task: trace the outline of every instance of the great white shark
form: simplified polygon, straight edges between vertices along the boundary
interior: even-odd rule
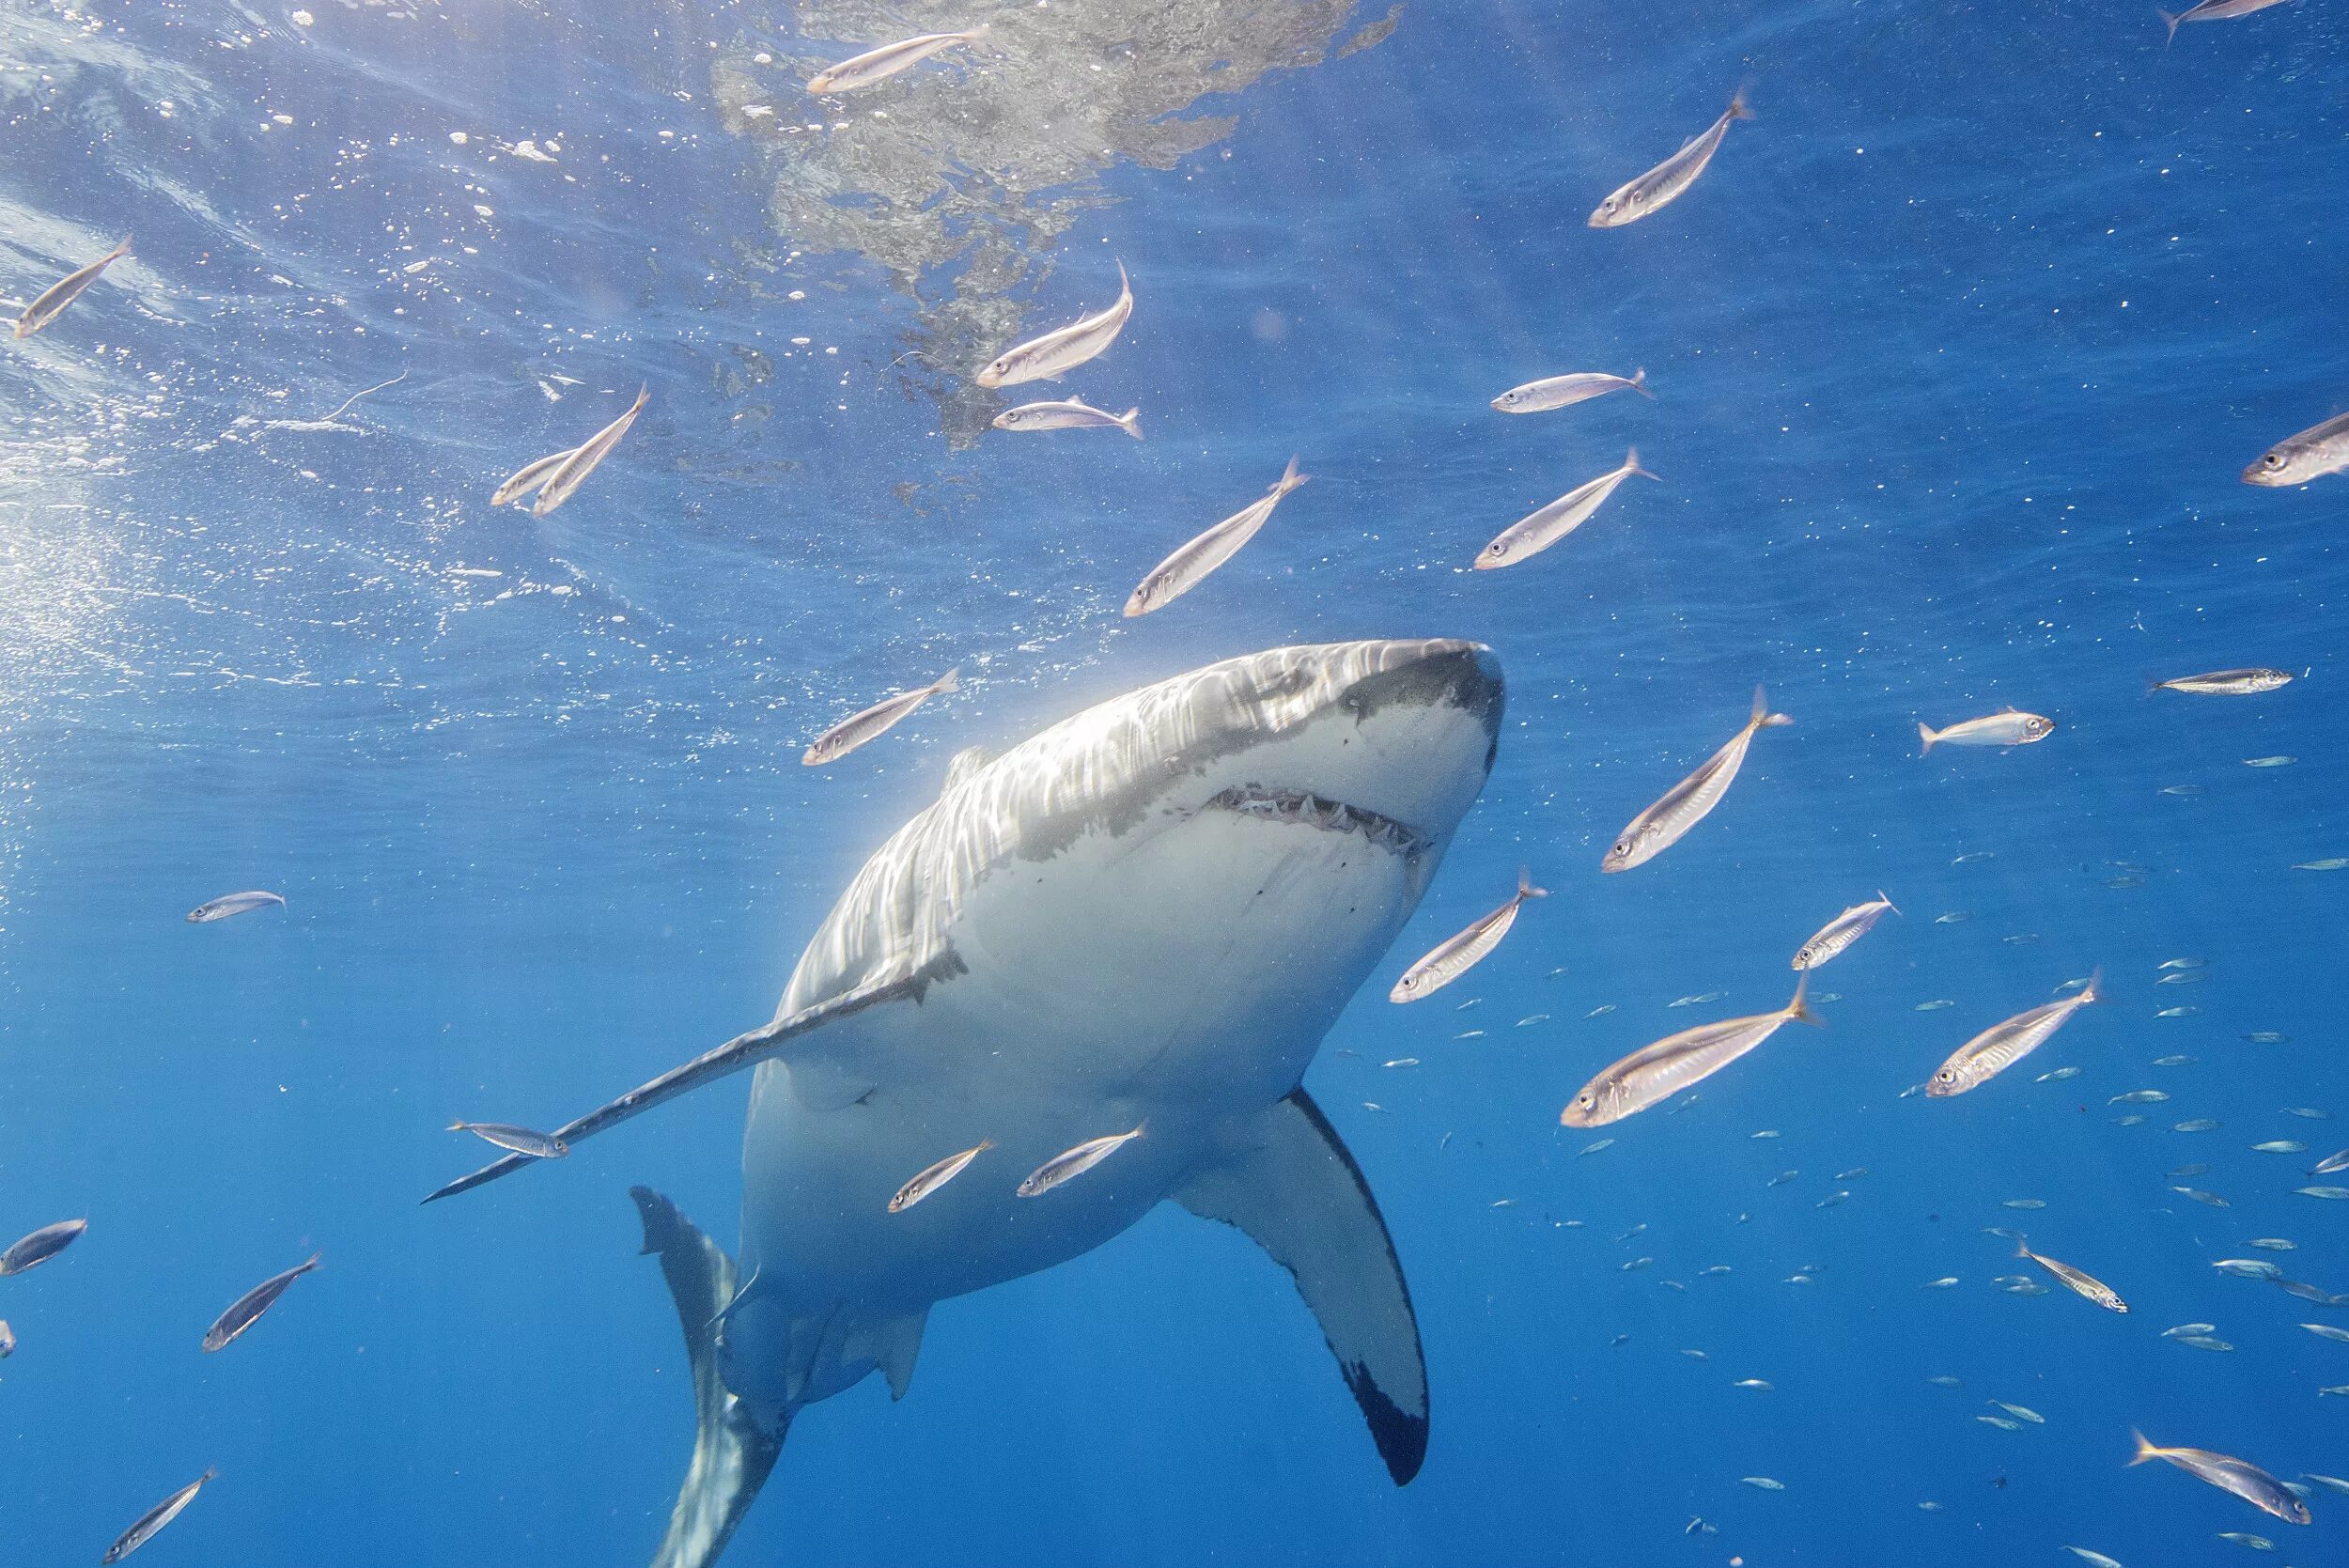
[[[799,959],[774,1019],[555,1130],[571,1144],[718,1077],[756,1065],[745,1133],[739,1265],[654,1190],[634,1188],[647,1253],[658,1254],[687,1338],[697,1404],[696,1446],[654,1568],[703,1568],[716,1559],[770,1471],[796,1412],[880,1372],[902,1398],[934,1304],[1073,1259],[1120,1234],[1163,1200],[1242,1230],[1290,1272],[1321,1327],[1394,1482],[1411,1481],[1426,1452],[1429,1399],[1416,1318],[1383,1219],[1360,1169],[1299,1081],[1325,1035],[1411,915],[1493,764],[1504,697],[1499,662],[1483,645],[1439,639],[1283,647],[1214,664],[1090,707],[990,759],[976,748],[954,759],[941,797],[900,828],[859,871]],[[1036,1198],[1016,1195],[1022,1176],[1081,1141],[1144,1126],[1099,1166]],[[914,1173],[985,1140],[993,1145],[923,1203],[892,1214],[889,1201]],[[511,1155],[445,1186],[428,1203],[537,1162]]]

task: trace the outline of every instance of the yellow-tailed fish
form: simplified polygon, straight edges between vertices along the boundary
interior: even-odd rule
[[[1017,1189],[1017,1195],[1022,1197],[1038,1196],[1090,1170],[1129,1141],[1143,1136],[1145,1126],[1138,1126],[1129,1131],[1093,1139],[1048,1160],[1023,1179]]]
[[[1041,379],[1057,379],[1066,372],[1098,356],[1110,347],[1129,318],[1134,303],[1129,283],[1121,261],[1118,265],[1122,292],[1109,308],[1020,344],[1003,352],[976,374],[978,385],[991,389]]]
[[[870,85],[906,70],[941,50],[974,40],[986,33],[986,24],[962,32],[919,35],[877,48],[826,68],[808,81],[807,89],[813,95],[841,93]]]
[[[74,272],[49,287],[29,304],[15,323],[14,336],[19,339],[31,336],[48,325],[111,265],[130,252],[131,237],[127,235],[114,249],[97,260]]]
[[[2151,1443],[2141,1433],[2132,1432],[2137,1447],[2129,1464],[2134,1466],[2155,1458],[2167,1462],[2209,1483],[2229,1492],[2277,1517],[2301,1526],[2311,1524],[2311,1515],[2305,1503],[2276,1478],[2249,1462],[2214,1452],[2189,1448],[2163,1448]]]
[[[1705,763],[1636,816],[1626,828],[1602,859],[1602,872],[1623,872],[1648,862],[1681,838],[1718,805],[1740,769],[1752,738],[1760,729],[1792,724],[1790,715],[1770,712],[1763,687],[1756,686],[1750,717],[1745,726]]]
[[[1636,448],[1631,448],[1622,465],[1581,485],[1520,520],[1492,539],[1473,561],[1474,570],[1488,570],[1517,565],[1555,544],[1584,523],[1626,478],[1636,474],[1653,479],[1657,476],[1641,466]]]
[[[2282,441],[2244,470],[2241,476],[2245,483],[2270,488],[2293,486],[2349,468],[2349,413],[2341,413]],[[2207,4],[2196,10],[2209,10]]]
[[[2041,741],[2055,731],[2055,722],[2042,716],[2011,708],[1990,715],[1952,724],[1937,731],[1920,721],[1918,727],[1921,742],[1921,754],[1929,753],[1935,744],[2011,747]]]
[[[1510,930],[1525,899],[1548,896],[1547,891],[1530,882],[1530,868],[1521,868],[1517,891],[1507,902],[1437,946],[1410,967],[1390,990],[1390,1001],[1398,1004],[1420,1000],[1447,986],[1490,954]]]
[[[1977,1034],[1948,1058],[1925,1087],[1929,1096],[1946,1097],[1968,1092],[2007,1069],[2042,1045],[2080,1008],[2099,1001],[2100,969],[2076,995],[2035,1007],[2003,1021]]]
[[[2245,16],[2283,2],[2281,0],[2202,0],[2181,13],[2156,8],[2156,12],[2168,26],[2168,39],[2173,40],[2178,26],[2187,22],[2204,22],[2230,19]]]
[[[921,1202],[957,1176],[981,1154],[994,1147],[993,1140],[983,1140],[978,1145],[939,1160],[917,1174],[897,1190],[886,1205],[889,1213],[899,1213]]]
[[[950,670],[930,685],[888,697],[823,732],[809,745],[802,756],[803,766],[818,766],[829,763],[879,737],[909,715],[931,696],[958,691],[958,670]]]
[[[1588,227],[1600,228],[1619,227],[1647,216],[1683,195],[1713,159],[1733,121],[1753,118],[1741,91],[1735,94],[1724,113],[1706,130],[1656,167],[1631,180],[1605,198],[1588,218]]]
[[[556,471],[577,453],[576,447],[541,458],[517,471],[501,484],[492,494],[490,504],[493,507],[506,505],[544,486]]]
[[[1496,411],[1517,415],[1557,410],[1620,390],[1632,390],[1652,400],[1655,396],[1645,385],[1643,367],[1628,379],[1603,373],[1577,373],[1543,379],[1512,388],[1491,399],[1490,406]]]
[[[1885,912],[1900,913],[1881,891],[1874,901],[1846,908],[1802,944],[1791,960],[1790,967],[1798,970],[1812,970],[1836,957],[1870,930]]]
[[[2294,678],[2288,672],[2265,667],[2246,667],[2170,678],[2154,683],[2152,691],[2169,690],[2192,694],[2257,694],[2276,690],[2291,682]]]
[[[1233,556],[1265,525],[1282,498],[1312,478],[1298,472],[1296,457],[1291,458],[1283,476],[1259,500],[1185,542],[1149,572],[1132,593],[1122,613],[1129,619],[1152,613],[1190,591]]]
[[[637,396],[627,411],[566,458],[547,478],[530,509],[534,517],[543,518],[564,504],[622,439],[648,399],[648,386],[641,386]]]
[[[1697,1084],[1765,1042],[1788,1021],[1817,1025],[1821,1021],[1804,1006],[1809,974],[1800,976],[1794,998],[1782,1010],[1698,1026],[1659,1040],[1610,1064],[1587,1083],[1561,1112],[1562,1126],[1588,1127],[1612,1124]]]
[[[2126,1314],[2129,1307],[2106,1284],[2082,1271],[2063,1263],[2036,1253],[2029,1249],[2025,1241],[2017,1239],[2015,1256],[2032,1261],[2046,1270],[2074,1293],[2110,1312]]]

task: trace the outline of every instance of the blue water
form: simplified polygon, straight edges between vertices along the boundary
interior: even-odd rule
[[[2139,4],[1407,5],[1391,38],[1340,55],[1383,5],[1057,4],[1070,33],[1026,65],[940,62],[824,116],[793,90],[817,61],[989,7],[600,5],[217,7],[92,3],[0,13],[0,288],[20,303],[132,230],[136,253],[0,368],[0,1231],[86,1214],[87,1237],[0,1294],[21,1346],[0,1374],[0,1516],[16,1559],[90,1562],[141,1510],[211,1465],[222,1474],[143,1562],[639,1562],[658,1541],[692,1437],[678,1329],[624,1189],[653,1184],[731,1245],[744,1081],[706,1090],[486,1194],[417,1207],[476,1153],[442,1128],[458,1114],[552,1124],[767,1017],[800,947],[862,859],[937,789],[948,757],[1210,660],[1286,643],[1445,634],[1491,643],[1511,686],[1497,769],[1424,905],[1307,1077],[1378,1195],[1415,1296],[1435,1401],[1425,1472],[1393,1488],[1290,1282],[1243,1238],[1168,1208],[1079,1262],[941,1307],[902,1405],[876,1380],[803,1414],[730,1562],[2059,1562],[2065,1544],[2145,1564],[2230,1560],[2249,1530],[2301,1566],[2349,1560],[2337,1497],[2302,1530],[2130,1453],[2129,1428],[2299,1474],[2349,1472],[2349,1350],[2295,1327],[2343,1314],[2208,1266],[2245,1254],[2344,1292],[2343,1208],[2293,1194],[2349,1130],[2334,1001],[2349,880],[2293,866],[2344,854],[2342,478],[2265,492],[2234,478],[2264,447],[2343,407],[2349,18],[2313,2],[2178,33]],[[1600,1064],[1688,1022],[1781,1003],[1799,940],[1881,887],[1904,911],[1817,976],[1824,1014],[1591,1154],[1557,1110]],[[1139,302],[1116,348],[1066,384],[1147,431],[1003,435],[953,368],[1110,299],[1120,258]],[[1596,862],[1624,822],[1733,733],[1758,681],[1797,723],[1764,734],[1724,806],[1654,864],[1602,879]],[[2101,967],[2110,994],[2022,1068],[1964,1099],[1901,1098],[1968,1035]],[[1292,452],[1315,478],[1230,566],[1167,612],[1118,616],[1143,570],[1270,482]],[[1504,897],[1521,862],[1554,892],[1468,980],[1410,1009],[1383,1000],[1399,966]],[[1622,231],[1583,226],[1597,199],[1703,129],[1744,81],[1756,110],[1686,198]],[[1464,569],[1489,536],[1636,446],[1650,469],[1563,545],[1505,573]],[[496,480],[614,416],[643,381],[653,400],[624,445],[557,515],[488,508]],[[965,688],[840,764],[799,766],[813,733],[957,663]],[[1509,420],[1486,400],[1536,375],[1644,366],[1657,395]],[[1915,730],[2015,704],[2058,720],[2044,745],[1916,755]],[[1996,1225],[2113,1283],[2132,1314],[1997,1285],[2018,1270]],[[318,1249],[327,1262],[222,1356],[196,1347],[221,1306]],[[2146,696],[2149,679],[2244,663],[2307,674],[2265,697]],[[284,891],[288,908],[191,927],[187,908],[244,886]],[[2158,1337],[2187,1319],[2217,1324],[2226,1355]],[[2011,1434],[1976,1421],[1996,1398],[2046,1417]],[[2206,984],[2156,985],[2173,956],[2207,958]]]

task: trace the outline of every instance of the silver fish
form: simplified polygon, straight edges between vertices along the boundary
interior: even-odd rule
[[[2294,678],[2288,672],[2263,667],[2246,667],[2170,678],[2155,683],[2152,691],[2170,690],[2191,694],[2254,694],[2273,691],[2290,683]]]
[[[0,1358],[5,1358],[13,1354],[16,1347],[16,1341],[13,1331],[6,1320],[0,1320]]]
[[[1653,479],[1657,477],[1640,465],[1637,450],[1632,448],[1620,467],[1588,481],[1523,518],[1493,538],[1472,563],[1476,570],[1488,570],[1517,565],[1551,547],[1584,523],[1627,477],[1636,474]]]
[[[201,1345],[206,1353],[218,1352],[241,1335],[272,1307],[296,1279],[319,1267],[323,1254],[314,1252],[306,1262],[270,1278],[237,1299],[206,1331]]]
[[[539,1159],[561,1158],[568,1154],[570,1145],[563,1139],[513,1125],[458,1121],[449,1125],[448,1130],[469,1132],[496,1146],[513,1153]]]
[[[958,691],[958,669],[951,669],[930,685],[888,697],[826,730],[809,745],[802,756],[803,766],[818,766],[829,763],[867,743],[899,722],[930,697]]]
[[[1655,395],[1645,387],[1643,367],[1627,379],[1602,373],[1578,373],[1539,380],[1514,387],[1491,399],[1490,408],[1515,415],[1553,411],[1621,390],[1632,390],[1652,399]]]
[[[524,495],[542,488],[558,469],[575,456],[578,449],[574,448],[538,458],[520,469],[500,484],[493,493],[490,504],[495,508],[517,501]]]
[[[1648,1108],[1711,1076],[1767,1040],[1787,1022],[1820,1023],[1804,1004],[1809,974],[1801,975],[1793,1000],[1781,1010],[1698,1026],[1650,1044],[1614,1063],[1596,1075],[1561,1112],[1561,1125],[1587,1128],[1610,1124]]]
[[[2133,1433],[2138,1447],[2130,1466],[2153,1459],[2161,1459],[2213,1485],[2228,1491],[2276,1517],[2299,1525],[2309,1525],[2312,1518],[2306,1505],[2273,1476],[2250,1463],[2220,1453],[2191,1448],[2164,1448],[2154,1445],[2139,1433]]]
[[[841,93],[870,85],[906,70],[941,50],[977,39],[987,32],[986,24],[963,32],[920,35],[879,47],[826,68],[808,81],[807,89],[811,95]]]
[[[2304,1323],[2299,1326],[2319,1337],[2338,1343],[2349,1343],[2349,1330],[2329,1325]]]
[[[2139,1090],[2110,1096],[2108,1104],[2141,1104],[2165,1102],[2170,1097],[2167,1093],[2155,1090]]]
[[[1138,424],[1139,407],[1130,408],[1123,415],[1113,415],[1077,400],[1028,403],[1003,411],[990,422],[995,428],[1016,431],[1041,431],[1076,428],[1117,427],[1138,442],[1143,439]]]
[[[1791,716],[1769,711],[1763,688],[1756,687],[1750,720],[1735,737],[1702,766],[1631,820],[1602,859],[1602,872],[1613,873],[1628,870],[1647,862],[1676,842],[1717,806],[1741,768],[1751,740],[1760,729],[1792,724]]]
[[[1452,983],[1493,951],[1511,928],[1526,899],[1548,896],[1547,891],[1530,882],[1530,868],[1521,868],[1517,891],[1508,901],[1437,946],[1410,967],[1390,990],[1390,1001],[1399,1004],[1420,1000]]]
[[[2046,1422],[2044,1416],[2032,1409],[2007,1402],[1994,1399],[1986,1402],[1996,1405],[2021,1421],[2033,1424],[2043,1425]]]
[[[2210,1266],[2238,1277],[2259,1279],[2275,1279],[2280,1277],[2281,1270],[2276,1264],[2264,1260],[2223,1259],[2214,1261]]]
[[[2335,1186],[2310,1186],[2294,1189],[2296,1193],[2320,1199],[2337,1201],[2349,1200],[2349,1188]]]
[[[1748,1476],[1740,1479],[1742,1483],[1763,1490],[1771,1491],[1782,1491],[1786,1489],[1782,1483],[1775,1479],[1763,1476]]]
[[[1918,727],[1924,755],[1937,744],[2011,747],[2043,740],[2056,729],[2053,722],[2042,716],[2010,708],[1996,714],[1963,722],[1937,730],[1920,721]]]
[[[1620,187],[1590,213],[1588,227],[1611,228],[1638,221],[1667,205],[1685,193],[1710,163],[1733,121],[1753,117],[1740,90],[1713,125],[1658,165]]]
[[[2282,441],[2244,470],[2241,476],[2245,483],[2265,487],[2293,486],[2349,468],[2349,413],[2341,413]],[[2195,11],[2199,12],[2212,9],[2207,1]],[[2193,19],[2193,12],[2181,20]],[[2278,0],[2263,0],[2269,5]]]
[[[899,1188],[888,1203],[888,1213],[900,1213],[919,1203],[959,1174],[979,1155],[994,1147],[992,1140],[983,1139],[980,1144],[940,1160],[924,1170]]]
[[[2281,2],[2281,0],[2202,0],[2183,12],[2174,13],[2156,8],[2156,14],[2161,16],[2168,27],[2168,38],[2173,40],[2178,25],[2189,22],[2203,22],[2229,19],[2248,15]]]
[[[640,385],[639,394],[627,411],[581,446],[573,450],[548,478],[530,507],[533,518],[545,518],[566,502],[625,435],[648,399],[648,386]]]
[[[217,1472],[209,1467],[198,1479],[174,1493],[144,1514],[117,1539],[101,1559],[101,1563],[110,1565],[119,1561],[143,1545],[187,1507],[203,1486],[216,1476]]]
[[[1929,1081],[1927,1094],[1937,1097],[1953,1096],[1979,1087],[2037,1048],[2082,1007],[2098,1001],[2099,970],[2085,987],[2072,997],[2035,1007],[1984,1030],[1952,1053]]]
[[[1116,338],[1132,313],[1133,298],[1122,260],[1118,264],[1122,292],[1109,308],[1020,344],[1003,352],[976,374],[978,385],[991,389],[1043,379],[1054,379],[1103,353]]]
[[[29,337],[46,327],[115,261],[129,254],[132,237],[126,235],[117,246],[98,260],[74,272],[52,286],[28,305],[15,324],[14,335],[18,340]]]
[[[2071,1552],[2095,1568],[2124,1568],[2120,1561],[2101,1552],[2076,1545],[2066,1545],[2063,1549]]]
[[[78,1238],[88,1228],[86,1219],[76,1219],[47,1225],[25,1235],[0,1252],[0,1277],[23,1273],[52,1258]]]
[[[1800,970],[1813,970],[1840,955],[1869,931],[1886,912],[1900,913],[1881,890],[1874,901],[1848,908],[1804,942],[1791,960],[1791,968]]]
[[[2206,1335],[2215,1331],[2216,1325],[2204,1323],[2187,1323],[2162,1331],[2161,1337],[2178,1339],[2198,1335]]]
[[[188,923],[198,924],[210,923],[266,907],[283,907],[287,901],[281,894],[257,890],[231,893],[210,901],[195,908],[185,917]]]
[[[2222,1208],[2231,1206],[2230,1202],[2219,1196],[2201,1189],[2180,1186],[2173,1186],[2170,1190],[2207,1206]]]
[[[2349,1169],[2349,1148],[2325,1157],[2308,1172],[2312,1175],[2329,1174]]]
[[[1130,1131],[1094,1139],[1052,1157],[1024,1178],[1017,1189],[1017,1195],[1022,1197],[1038,1196],[1090,1170],[1128,1142],[1144,1135],[1144,1126],[1138,1126]]]
[[[2229,1352],[2234,1348],[2232,1343],[2207,1335],[2185,1335],[2178,1338],[2176,1343],[2191,1347],[2212,1352]]]
[[[1310,481],[1311,476],[1299,474],[1293,456],[1283,475],[1260,499],[1184,543],[1151,570],[1135,588],[1123,611],[1125,617],[1138,617],[1164,607],[1194,587],[1233,556],[1267,522],[1282,498]]]
[[[2106,1284],[2077,1268],[2030,1250],[2025,1242],[2017,1240],[2015,1256],[2036,1263],[2076,1294],[2110,1312],[2125,1314],[2130,1311],[2125,1302]]]
[[[2305,1479],[2333,1492],[2349,1495],[2349,1480],[2310,1472],[2304,1472]]]

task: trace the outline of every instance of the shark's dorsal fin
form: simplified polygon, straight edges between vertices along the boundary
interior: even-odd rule
[[[1397,1484],[1409,1483],[1423,1461],[1428,1433],[1427,1386],[1415,1314],[1380,1212],[1358,1168],[1329,1122],[1300,1087],[1266,1113],[1245,1147],[1195,1176],[1173,1197],[1196,1215],[1231,1224],[1248,1234],[1292,1274],[1308,1306],[1314,1312],[1371,1429],[1375,1442]]]
[[[973,745],[958,752],[950,759],[941,794],[952,790],[992,761],[996,755],[991,749],[984,745]]]
[[[719,1350],[723,1317],[736,1295],[736,1264],[663,1196],[646,1187],[630,1188],[644,1224],[644,1254],[658,1255],[685,1334],[696,1405],[696,1437],[691,1464],[653,1568],[705,1568],[718,1557],[775,1463],[789,1419],[771,1436],[759,1429],[724,1385]]]
[[[931,978],[926,973],[866,984],[743,1034],[673,1069],[554,1130],[551,1136],[571,1145],[693,1089],[783,1053],[791,1043],[822,1027],[879,1004],[919,999]],[[526,1155],[508,1155],[442,1187],[422,1201],[428,1203],[473,1188],[537,1160]]]

